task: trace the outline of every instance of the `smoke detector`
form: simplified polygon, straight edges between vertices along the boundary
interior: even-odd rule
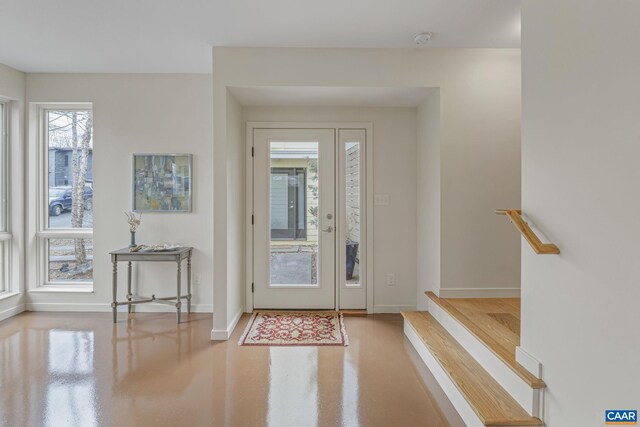
[[[415,44],[420,45],[426,44],[431,38],[433,33],[429,32],[425,32],[414,35],[413,39]]]

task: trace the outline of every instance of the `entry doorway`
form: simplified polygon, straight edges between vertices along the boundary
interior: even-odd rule
[[[320,127],[290,128],[264,124],[248,124],[247,139],[251,154],[248,191],[252,223],[247,241],[252,265],[248,269],[251,285],[251,293],[247,299],[248,309],[366,309],[368,305],[367,292],[367,260],[368,208],[366,164],[367,129],[324,128]]]

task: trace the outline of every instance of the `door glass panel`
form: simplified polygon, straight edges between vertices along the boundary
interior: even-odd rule
[[[319,251],[318,230],[319,187],[318,172],[318,142],[270,142],[270,165],[271,177],[269,202],[270,206],[270,286],[317,286],[318,282]]]
[[[348,142],[344,144],[345,154],[345,189],[346,241],[346,286],[360,286],[360,252],[361,218],[360,213],[361,193],[360,172],[361,168],[360,161],[360,142]]]

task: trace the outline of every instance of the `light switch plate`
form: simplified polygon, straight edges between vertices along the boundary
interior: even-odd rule
[[[374,205],[379,206],[388,206],[389,204],[389,195],[387,194],[376,194],[374,197]]]

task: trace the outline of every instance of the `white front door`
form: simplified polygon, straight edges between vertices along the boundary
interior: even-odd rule
[[[253,253],[254,267],[254,308],[291,309],[332,309],[336,307],[335,285],[336,273],[335,265],[336,255],[336,131],[332,129],[253,129],[254,157],[253,205],[254,219]]]

